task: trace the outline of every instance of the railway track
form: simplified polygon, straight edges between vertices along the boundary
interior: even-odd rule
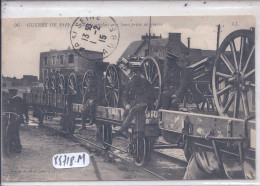
[[[65,137],[70,139],[76,142],[80,143],[80,145],[86,148],[91,146],[100,151],[104,151],[103,147],[92,140],[87,139],[78,135],[69,135],[65,132],[61,130],[54,127],[43,124],[42,126],[50,130],[52,130],[61,134]],[[177,158],[163,153],[157,150],[154,150],[153,153],[157,156],[161,157],[165,160],[171,162],[170,164],[173,163],[173,162],[178,164],[183,167],[186,167],[187,163],[186,161],[182,160]],[[157,170],[157,167],[154,167],[151,165],[147,167],[149,168],[142,167],[138,167],[139,168],[151,174],[157,178],[158,178],[161,180],[170,180],[152,170]],[[136,167],[138,166],[136,166],[129,156],[128,157],[124,157],[118,153],[111,150],[106,150],[106,152],[125,162],[126,162]],[[126,141],[128,141],[121,138],[119,138],[121,140]],[[119,148],[114,148],[116,149],[120,151]]]

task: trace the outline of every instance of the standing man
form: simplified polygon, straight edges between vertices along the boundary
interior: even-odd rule
[[[26,119],[26,123],[28,123],[29,119],[28,114],[28,106],[24,99],[21,99],[23,98],[17,96],[18,89],[9,89],[9,108],[10,112],[13,112],[20,116],[18,120],[15,124],[13,128],[11,140],[13,144],[13,148],[14,152],[16,152],[20,153],[22,148],[22,146],[20,140],[19,131],[21,122],[22,123],[24,123],[24,119],[23,115],[25,115]]]
[[[10,89],[7,91],[9,91],[10,111],[13,112],[14,112],[20,116],[20,124],[23,123],[24,123],[24,119],[23,115],[25,115],[26,121],[27,124],[29,120],[28,113],[28,106],[25,100],[17,95],[18,90],[16,89]]]
[[[86,119],[89,118],[90,120],[89,125],[93,125],[95,122],[95,114],[97,103],[97,90],[96,86],[95,75],[93,74],[91,74],[87,82],[87,88],[84,93],[83,95],[83,99],[82,103],[83,107],[82,112],[82,126],[80,129],[80,131],[82,131],[86,130]]]
[[[164,72],[165,76],[164,78],[166,82],[165,89],[167,89],[163,92],[162,97],[162,108],[165,109],[179,110],[179,103],[183,101],[184,96],[188,88],[191,87],[192,83],[192,69],[188,69],[187,67],[189,66],[191,61],[189,56],[184,54],[185,55],[181,57],[168,53],[167,61],[166,63],[168,71]]]
[[[123,102],[125,106],[125,113],[126,117],[121,128],[117,131],[116,132],[116,136],[121,136],[125,138],[127,138],[126,132],[129,126],[130,126],[133,119],[137,114],[137,113],[142,117],[137,117],[139,126],[137,126],[140,130],[144,129],[145,119],[145,112],[146,108],[150,109],[152,106],[154,97],[153,96],[153,89],[151,84],[148,80],[141,76],[140,70],[140,66],[137,65],[137,66],[130,63],[131,73],[130,71],[129,79],[130,79],[125,88],[123,98]]]
[[[178,66],[177,61],[179,58],[179,57],[173,54],[167,53],[168,57],[167,55],[165,62],[164,63],[164,71],[163,75],[164,83],[164,90],[162,93],[162,109],[172,109],[172,97],[176,92],[180,85],[180,74],[181,68]]]

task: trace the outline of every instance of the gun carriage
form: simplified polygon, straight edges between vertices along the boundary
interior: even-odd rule
[[[148,80],[153,87],[154,102],[152,110],[145,112],[145,126],[144,135],[140,136],[135,121],[128,131],[132,131],[130,137],[131,145],[130,152],[133,153],[135,161],[138,166],[142,166],[146,164],[149,159],[152,148],[156,149],[169,148],[183,148],[187,161],[197,147],[209,149],[215,152],[217,157],[223,154],[227,154],[237,157],[241,163],[245,159],[255,162],[255,121],[253,120],[255,112],[254,108],[255,78],[255,45],[254,32],[251,30],[238,30],[229,34],[224,40],[216,52],[215,56],[208,57],[184,68],[186,70],[192,74],[192,80],[183,93],[183,97],[178,111],[161,108],[161,104],[162,94],[166,87],[164,87],[166,79],[166,60],[148,56],[139,61],[135,61],[141,68],[142,76]],[[77,75],[73,72],[68,75],[61,74],[57,77],[46,80],[45,87],[45,91],[40,102],[30,100],[31,93],[25,95],[27,102],[40,106],[45,105],[59,109],[66,110],[65,115],[72,118],[71,113],[78,114],[81,112],[82,106],[76,98],[83,94],[87,84],[88,74],[95,73],[99,79],[98,81],[104,92],[101,102],[97,108],[96,115],[97,122],[102,126],[102,142],[104,149],[109,149],[112,145],[112,126],[118,126],[122,125],[124,112],[122,98],[122,93],[127,82],[130,71],[126,61],[122,60],[116,64],[109,64],[106,69],[102,68],[98,68],[88,71],[83,75]],[[158,137],[160,131],[167,144],[161,145],[153,144],[154,139]],[[53,102],[47,94],[51,94],[57,99]],[[55,93],[47,93],[53,89],[50,88],[55,86]],[[69,101],[70,95],[76,99]],[[180,73],[180,79],[186,78]],[[180,67],[180,72],[182,72],[183,67]],[[99,69],[99,73],[95,72]]]
[[[240,161],[244,158],[252,162],[255,158],[255,123],[254,119],[255,111],[254,105],[255,79],[255,64],[254,53],[255,47],[253,30],[238,30],[229,34],[224,40],[216,52],[216,56],[208,57],[185,68],[192,74],[192,81],[183,93],[183,100],[179,105],[181,106],[180,111],[172,111],[161,109],[161,97],[164,90],[165,72],[165,60],[159,59],[149,56],[145,57],[140,64],[143,76],[153,85],[155,98],[153,111],[146,112],[146,124],[158,118],[159,126],[164,139],[169,144],[161,145],[155,145],[153,149],[172,148],[183,148],[185,153],[186,159],[188,160],[197,147],[211,149],[218,154],[222,153],[236,156]],[[121,93],[124,88],[129,70],[125,64],[121,62],[116,65],[109,65],[107,71],[105,79],[105,97],[108,105],[114,107],[122,107]],[[194,108],[186,109],[192,104],[196,105],[195,110]],[[181,76],[179,78],[187,78]]]

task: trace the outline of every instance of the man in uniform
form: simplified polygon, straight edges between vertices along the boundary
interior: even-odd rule
[[[13,148],[14,152],[21,152],[22,146],[20,140],[19,131],[21,122],[22,123],[24,123],[24,119],[23,115],[25,115],[26,119],[26,123],[28,123],[29,119],[28,114],[28,106],[24,99],[21,99],[23,98],[17,96],[18,89],[9,89],[9,111],[12,112],[13,112],[20,116],[18,120],[15,124],[13,128],[11,140],[13,144]]]
[[[130,126],[133,119],[137,114],[138,112],[141,117],[137,117],[138,119],[137,123],[139,124],[138,128],[142,130],[142,129],[144,129],[145,118],[144,120],[145,112],[145,111],[148,107],[148,109],[152,107],[154,97],[153,96],[153,89],[150,82],[148,80],[141,76],[140,70],[140,66],[136,65],[133,64],[135,63],[130,63],[131,73],[130,71],[129,79],[130,79],[125,88],[123,98],[123,102],[125,106],[125,115],[126,117],[121,128],[117,131],[116,132],[116,136],[121,136],[125,138],[127,138],[126,132],[129,126]]]
[[[165,90],[162,95],[162,108],[164,109],[168,109],[179,110],[179,105],[178,107],[179,102],[183,101],[183,98],[192,80],[192,71],[186,68],[190,65],[190,60],[189,56],[185,55],[181,57],[179,57],[170,53],[166,53],[168,54],[167,61],[165,62],[164,75],[165,86]]]
[[[171,109],[172,105],[171,106],[172,99],[172,95],[174,95],[176,91],[179,87],[180,81],[180,72],[181,68],[177,65],[178,56],[168,53],[167,60],[165,60],[164,65],[164,71],[163,75],[164,83],[164,90],[162,94],[162,108],[165,109]]]

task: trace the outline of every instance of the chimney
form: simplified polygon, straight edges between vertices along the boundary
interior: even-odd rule
[[[169,33],[169,41],[173,41],[176,42],[177,40],[177,42],[181,41],[181,33]]]
[[[192,38],[189,37],[187,38],[188,42],[188,49],[190,49],[190,39]]]

